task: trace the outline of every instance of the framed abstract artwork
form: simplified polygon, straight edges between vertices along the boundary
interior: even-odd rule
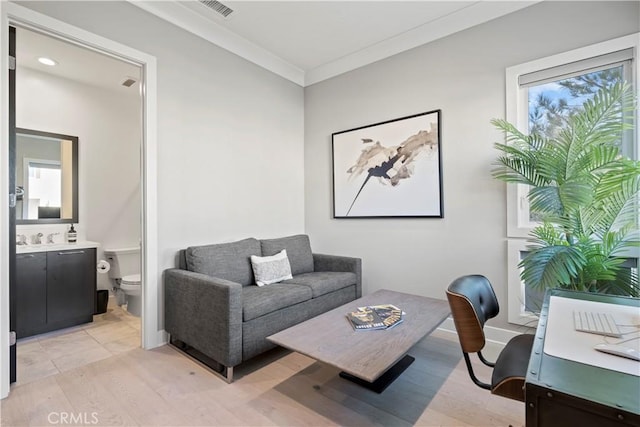
[[[442,170],[440,129],[441,123],[441,110],[436,110],[339,132],[332,134],[333,172],[333,218],[340,218],[410,218],[420,217],[443,218]]]

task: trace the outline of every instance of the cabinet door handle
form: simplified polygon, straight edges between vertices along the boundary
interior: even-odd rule
[[[62,252],[58,252],[58,255],[68,255],[83,254],[86,252],[82,250],[78,251],[74,251]]]
[[[21,259],[26,258],[33,258],[36,256],[32,254],[24,254],[22,255],[17,256]]]

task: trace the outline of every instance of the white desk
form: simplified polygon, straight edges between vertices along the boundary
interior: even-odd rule
[[[556,296],[552,296],[550,300],[548,317],[543,350],[546,354],[568,360],[638,376],[640,376],[640,362],[613,355],[600,352],[594,349],[595,345],[603,343],[615,344],[630,339],[630,341],[620,344],[626,347],[630,347],[640,351],[640,326],[619,326],[620,330],[624,335],[620,339],[575,330],[573,315],[574,310],[588,312],[612,314],[618,325],[640,325],[640,308],[636,307],[601,302],[581,300]]]

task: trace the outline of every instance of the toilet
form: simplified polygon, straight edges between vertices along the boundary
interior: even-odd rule
[[[140,269],[140,247],[131,247],[129,248],[121,248],[105,249],[104,254],[111,267],[108,273],[109,277],[112,282],[115,292],[119,289],[124,292],[127,306],[126,308],[129,313],[135,316],[141,316],[142,300],[142,291]]]

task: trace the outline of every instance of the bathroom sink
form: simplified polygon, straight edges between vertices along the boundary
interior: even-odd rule
[[[59,250],[63,250],[72,249],[77,246],[75,244],[61,243],[56,243],[52,244],[45,244],[41,245],[46,251]]]
[[[18,254],[23,253],[44,252],[60,250],[68,250],[90,248],[96,248],[100,245],[97,242],[83,241],[82,242],[72,243],[35,244],[23,245],[16,245],[16,251]]]

